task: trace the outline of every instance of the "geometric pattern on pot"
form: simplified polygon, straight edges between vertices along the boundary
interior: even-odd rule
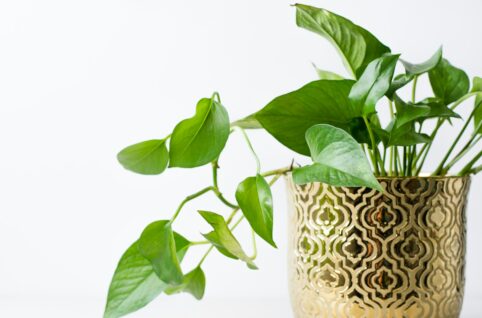
[[[324,318],[335,317],[358,318],[445,318],[458,317],[461,311],[465,279],[464,275],[466,240],[466,222],[465,215],[467,196],[470,185],[470,177],[433,177],[379,178],[385,193],[366,188],[335,187],[319,183],[295,185],[289,175],[287,179],[290,194],[289,251],[289,279],[292,305],[296,318]]]

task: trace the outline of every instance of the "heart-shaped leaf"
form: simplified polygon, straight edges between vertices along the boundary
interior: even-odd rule
[[[345,65],[349,72],[356,78],[360,77],[365,68],[370,62],[386,53],[390,52],[389,48],[383,44],[369,32],[347,19],[329,11],[323,9],[301,4],[296,4],[297,13],[296,20],[298,26],[318,34],[327,39],[335,46],[341,55]]]
[[[374,176],[366,157],[360,145],[346,132],[338,128],[328,125],[322,124],[311,127],[306,133],[306,139],[310,148],[311,154],[314,164],[300,168],[294,170],[293,175],[294,182],[298,184],[303,184],[311,182],[323,182],[335,186],[358,187],[364,186],[384,191]]]
[[[154,271],[163,282],[174,285],[181,284],[183,279],[183,275],[178,257],[176,253],[176,244],[170,221],[164,220],[151,223],[147,226],[142,233],[138,242],[139,252],[147,259],[151,262]]]
[[[142,142],[127,147],[118,153],[117,158],[118,160],[125,169],[141,174],[150,175],[154,175],[162,173],[167,167],[169,160],[169,154],[164,140],[150,140]]]
[[[393,75],[399,55],[389,55],[387,54],[369,63],[359,80],[354,84],[349,94],[349,98],[353,105],[365,115],[375,113],[375,105],[387,92],[389,90]]]
[[[228,114],[224,107],[214,98],[204,98],[199,101],[196,108],[196,113],[194,117],[181,121],[174,129],[171,137],[170,146],[170,167],[176,167],[191,168],[201,166],[210,162],[217,158],[223,149],[229,137],[230,125]]]
[[[423,143],[427,143],[431,141],[430,137],[428,135],[419,133],[416,132],[414,123],[410,122],[403,125],[397,125],[396,123],[397,119],[393,120],[386,129],[389,133],[389,139],[386,146],[410,146]]]
[[[429,79],[435,96],[441,99],[445,105],[447,105],[457,100],[469,91],[470,83],[468,76],[464,71],[451,65],[446,59],[442,59],[437,65],[436,67],[429,71]]]
[[[449,107],[444,104],[440,99],[436,98],[427,98],[417,103],[416,105],[421,105],[429,107],[430,111],[423,119],[438,118],[461,118],[461,116],[455,112]]]
[[[423,118],[429,115],[430,111],[430,107],[425,105],[421,105],[409,103],[405,103],[405,102],[395,94],[394,99],[397,112],[396,115],[396,126],[399,127],[407,123],[412,122],[418,119]]]
[[[168,295],[177,294],[175,293],[185,292],[189,293],[193,296],[198,300],[202,299],[204,295],[206,282],[205,275],[203,271],[200,267],[196,267],[195,269],[188,273],[184,276],[183,283],[180,285],[166,288],[165,293]]]
[[[385,95],[391,100],[393,100],[394,94],[401,88],[405,86],[409,83],[414,79],[414,76],[409,74],[397,74],[393,79],[388,90]]]
[[[362,116],[361,112],[354,108],[348,99],[348,95],[354,82],[350,80],[339,80],[335,81],[325,80],[321,80],[312,82],[293,92],[277,97],[256,114],[256,118],[267,131],[275,138],[284,145],[293,150],[304,155],[309,155],[309,149],[305,139],[305,133],[307,129],[316,124],[328,124],[348,130],[351,122],[354,118]]]
[[[442,47],[440,47],[434,54],[434,55],[424,62],[419,64],[413,64],[408,62],[401,59],[401,61],[404,66],[407,73],[407,74],[414,75],[420,75],[429,71],[436,67],[441,60],[442,58]]]
[[[104,314],[104,318],[117,318],[141,309],[149,303],[167,288],[167,284],[161,281],[155,273],[149,260],[140,254],[137,240],[126,251],[121,258],[118,264],[110,285]],[[174,232],[178,259],[182,260],[191,243],[179,234]]]
[[[246,255],[241,246],[229,228],[224,218],[220,215],[212,212],[204,211],[199,211],[200,214],[213,228],[215,230],[203,236],[209,241],[223,254],[228,256],[232,258],[239,259],[243,261],[247,264],[249,268],[253,269],[257,269],[251,258]]]
[[[274,247],[277,247],[273,240],[273,211],[272,196],[270,186],[260,174],[255,175],[257,176],[247,178],[238,185],[235,196],[241,210],[255,232],[264,240]]]

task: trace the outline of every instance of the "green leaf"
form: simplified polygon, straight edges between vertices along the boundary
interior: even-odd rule
[[[371,62],[367,67],[357,82],[353,86],[349,94],[349,98],[358,110],[359,108],[365,116],[374,113],[376,104],[387,92],[389,90],[393,75],[399,55],[389,55],[387,54]]]
[[[345,78],[333,72],[320,69],[314,64],[313,65],[313,66],[315,69],[320,80],[342,80]]]
[[[416,105],[421,105],[428,106],[430,110],[430,112],[422,119],[437,118],[461,118],[461,116],[455,112],[449,107],[444,104],[440,99],[436,98],[427,98],[417,103]]]
[[[474,113],[474,129],[478,129],[476,128],[479,127],[478,131],[475,133],[482,134],[482,127],[480,126],[482,122],[482,94],[478,94],[475,99],[474,106],[476,109]],[[482,92],[482,78],[478,77],[474,77],[473,81],[473,85],[472,92]]]
[[[195,269],[185,275],[184,279],[182,284],[177,286],[169,287],[165,290],[165,294],[171,295],[176,293],[185,292],[189,293],[194,296],[197,300],[201,300],[204,295],[206,282],[205,275],[203,271],[200,267],[196,267]]]
[[[262,126],[256,118],[256,114],[251,114],[251,115],[236,121],[232,123],[232,126],[237,126],[244,129],[258,129],[263,128]]]
[[[200,214],[213,228],[215,230],[203,236],[214,245],[222,254],[226,255],[225,252],[227,252],[230,257],[233,258],[239,259],[247,263],[248,267],[252,269],[257,269],[251,258],[247,256],[229,228],[224,218],[220,215],[212,212],[204,211],[199,211]]]
[[[425,134],[421,134],[416,132],[415,127],[413,122],[398,126],[392,121],[386,130],[390,133],[390,137],[387,143],[387,146],[410,146],[423,143],[427,143],[431,140],[429,136]]]
[[[414,79],[414,75],[404,74],[397,74],[393,79],[388,90],[385,95],[391,100],[393,100],[394,95],[396,91],[405,86],[409,83]]]
[[[406,103],[402,100],[395,94],[394,99],[397,113],[396,114],[396,126],[399,127],[407,123],[412,122],[418,119],[426,117],[430,112],[430,107],[425,105],[421,105],[409,103]]]
[[[141,174],[150,175],[154,175],[162,173],[167,167],[169,160],[169,154],[164,140],[150,140],[142,142],[127,147],[118,153],[117,158],[118,160],[125,169]]]
[[[353,76],[357,78],[362,74],[366,67],[370,62],[386,53],[390,52],[389,48],[383,44],[369,32],[347,19],[329,11],[323,9],[301,4],[296,4],[297,13],[296,20],[298,26],[318,34],[330,41],[335,46],[342,57],[346,67]]]
[[[163,282],[174,285],[182,283],[183,276],[178,257],[176,253],[176,243],[170,222],[166,220],[162,220],[151,223],[147,226],[142,233],[139,239],[139,250],[142,255],[151,262],[154,271]]]
[[[426,61],[422,63],[418,64],[413,64],[408,62],[401,59],[401,61],[404,66],[407,73],[407,74],[414,75],[420,75],[424,73],[428,72],[437,66],[438,64],[442,59],[442,47],[440,47],[435,53],[435,54]]]
[[[171,158],[170,163],[170,167],[176,167],[191,168],[201,166],[210,162],[218,157],[223,149],[229,137],[230,125],[228,114],[224,107],[218,102],[212,98],[204,98],[199,101],[196,108],[196,113],[194,117],[181,121],[175,128],[172,134],[170,145],[170,152]]]
[[[312,182],[323,182],[335,186],[357,187],[364,186],[383,191],[383,189],[374,176],[366,157],[360,145],[346,132],[338,128],[328,125],[321,124],[311,127],[306,133],[306,137],[314,164],[300,168],[294,170],[293,175],[294,183],[301,184]]]
[[[235,196],[241,210],[255,232],[269,244],[276,248],[276,245],[273,240],[273,211],[272,196],[270,186],[260,174],[258,174],[254,177],[249,177],[242,181],[237,188]]]
[[[352,106],[348,98],[349,92],[354,82],[350,80],[342,80],[336,81],[322,80],[312,82],[293,92],[277,97],[255,115],[263,127],[275,138],[285,146],[297,152],[305,155],[309,155],[309,149],[304,137],[307,129],[316,124],[328,124],[345,129],[349,129],[350,122],[356,117],[360,117],[361,113]]]
[[[451,65],[446,59],[442,59],[435,68],[429,71],[429,79],[435,96],[439,98],[447,105],[457,100],[469,91],[470,83],[467,74],[462,70]]]
[[[117,318],[141,309],[145,306],[160,294],[167,288],[167,284],[161,281],[155,273],[149,260],[140,254],[138,247],[138,243],[136,240],[126,251],[121,258],[113,277],[110,285],[105,309],[104,318]],[[179,234],[174,232],[178,257],[181,261],[191,243]]]

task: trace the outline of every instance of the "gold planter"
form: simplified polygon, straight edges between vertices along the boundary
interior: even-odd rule
[[[450,318],[459,316],[463,301],[466,237],[465,212],[467,195],[470,184],[470,177],[435,177],[379,178],[385,193],[365,188],[334,187],[319,183],[295,186],[289,176],[288,183],[291,210],[289,218],[289,276],[292,305],[296,318],[327,318],[331,317],[366,318]]]

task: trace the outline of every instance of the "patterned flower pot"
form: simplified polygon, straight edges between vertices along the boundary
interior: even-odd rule
[[[334,187],[319,183],[296,186],[288,176],[288,184],[291,210],[289,220],[289,275],[292,304],[296,318],[344,317],[349,318],[448,318],[459,316],[463,301],[466,233],[465,217],[466,199],[470,184],[470,177],[419,177],[379,178],[385,193],[365,188]]]

